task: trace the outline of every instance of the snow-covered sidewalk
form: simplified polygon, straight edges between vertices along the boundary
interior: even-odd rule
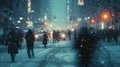
[[[119,59],[120,55],[120,44],[117,45],[113,44],[109,44],[105,42],[101,42],[100,45],[101,45],[95,52],[92,57],[92,64],[93,66],[91,67],[120,67],[120,57]]]
[[[111,58],[111,60],[113,67],[120,67],[120,43],[119,45],[115,45],[105,46],[106,50],[107,51],[108,51]]]

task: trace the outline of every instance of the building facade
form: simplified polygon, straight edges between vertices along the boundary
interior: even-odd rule
[[[27,1],[25,0],[0,0],[0,9],[1,7],[0,12],[0,27],[3,28],[14,28],[19,27],[20,28],[24,28],[25,23],[27,14]],[[23,19],[20,19],[21,18]]]
[[[0,28],[8,28],[10,24],[12,26],[13,25],[12,21],[13,11],[12,10],[13,8],[12,3],[13,5],[13,0],[8,0],[10,1],[6,0],[0,0]]]

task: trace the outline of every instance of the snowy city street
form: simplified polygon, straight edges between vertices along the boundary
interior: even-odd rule
[[[35,58],[30,58],[30,60],[27,56],[27,53],[25,43],[23,45],[22,49],[19,50],[19,52],[16,57],[16,62],[14,63],[11,62],[11,59],[8,53],[7,52],[7,47],[6,47],[3,45],[1,45],[0,52],[0,63],[1,67],[50,67],[48,66],[53,67],[80,67],[79,57],[78,52],[74,47],[75,46],[71,43],[73,42],[67,41],[60,41],[59,43],[55,43],[49,42],[49,45],[48,43],[47,48],[44,48],[41,42],[35,42],[34,53],[35,51]],[[119,43],[118,45],[109,44],[105,43],[101,43],[100,45],[101,46],[97,48],[95,52],[91,58],[90,67],[119,67],[120,65],[119,59],[120,53],[120,47]]]
[[[0,67],[120,67],[120,0],[0,0]]]

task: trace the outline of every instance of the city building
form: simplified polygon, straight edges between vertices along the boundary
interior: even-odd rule
[[[12,20],[13,13],[13,9],[12,11],[13,7],[12,5],[13,1],[14,0],[8,0],[10,1],[6,0],[0,0],[0,28],[8,28],[10,24],[12,27],[13,25],[12,21],[13,19]]]
[[[27,1],[25,0],[0,0],[0,9],[1,7],[0,12],[0,27],[3,28],[24,28],[25,27],[25,23],[27,14]]]
[[[26,27],[27,15],[28,14],[27,9],[27,5],[28,1],[26,0],[13,0],[13,22],[17,28],[24,29]]]

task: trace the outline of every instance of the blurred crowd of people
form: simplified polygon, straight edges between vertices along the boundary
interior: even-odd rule
[[[114,29],[97,29],[90,27],[92,28],[88,27],[84,27],[82,28],[78,29],[80,30],[75,30],[74,33],[74,42],[75,46],[78,50],[80,55],[80,61],[83,67],[89,67],[90,61],[90,59],[96,48],[97,46],[98,48],[98,44],[102,42],[106,42],[109,43],[114,42],[111,44],[115,45],[113,44],[118,44],[119,40],[119,31]]]
[[[118,44],[119,32],[118,30],[112,29],[105,29],[103,30],[98,30],[97,34],[97,38],[101,41],[102,41],[106,42],[110,44],[110,43],[114,42],[114,44]]]
[[[82,27],[84,28],[78,29],[80,30],[75,30],[74,33],[75,37],[74,35],[74,40],[75,42],[74,43],[76,48],[78,49],[80,57],[80,61],[82,65],[82,67],[88,67],[89,66],[90,58],[93,52],[93,50],[95,47],[97,43],[97,41],[96,32],[91,29],[93,28]]]
[[[53,31],[53,43],[58,42],[59,42],[59,37],[60,33],[58,29],[58,31],[54,30]]]

